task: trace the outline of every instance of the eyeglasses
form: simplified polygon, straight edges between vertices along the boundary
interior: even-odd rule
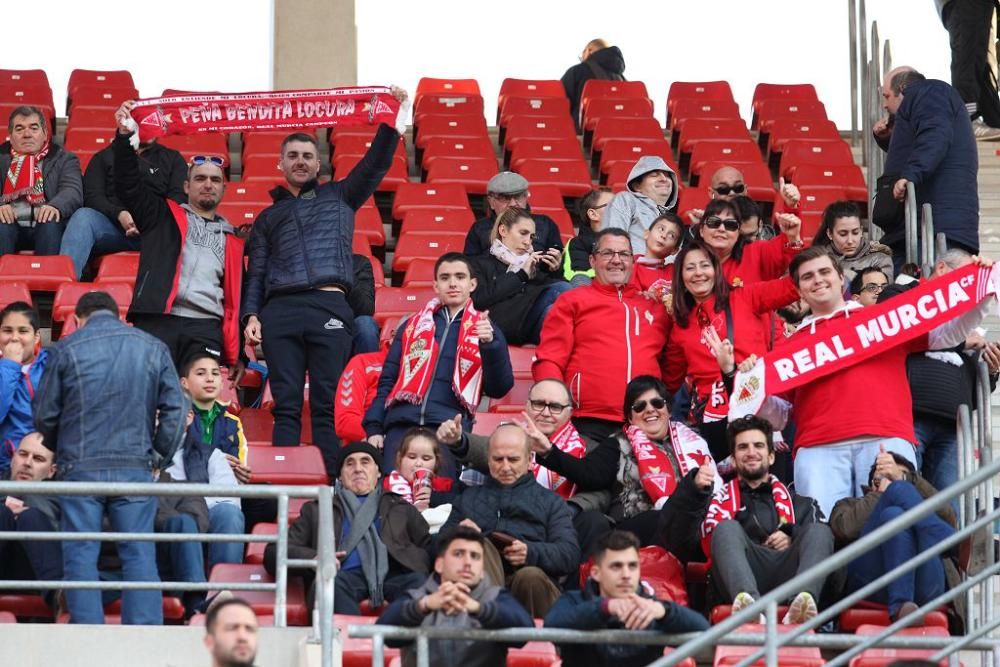
[[[881,293],[886,286],[886,285],[874,283],[868,283],[863,286],[862,289],[863,292],[868,292],[877,295]]]
[[[521,192],[519,193],[508,194],[494,193],[488,193],[488,196],[495,199],[503,201],[516,201],[526,197],[528,192]]]
[[[722,184],[713,188],[716,193],[722,196],[729,195],[731,192],[737,195],[743,194],[747,187],[742,183],[738,183],[733,185]]]
[[[624,261],[630,261],[633,257],[633,253],[630,251],[614,251],[606,249],[605,250],[595,251],[593,254],[603,260],[610,261],[613,257],[617,257]]]
[[[222,168],[224,165],[224,159],[221,157],[213,155],[208,156],[204,155],[196,155],[191,158],[191,165],[201,165],[206,163],[210,163]]]
[[[660,397],[651,399],[647,402],[646,400],[640,400],[634,403],[631,407],[632,412],[637,413],[642,413],[646,408],[648,403],[653,409],[660,410],[664,409],[666,406],[666,400]]]
[[[603,204],[598,205],[589,207],[588,211],[589,210],[598,210],[602,209],[606,207],[610,204],[610,201]]]
[[[718,229],[720,226],[725,228],[726,231],[733,232],[740,230],[740,222],[734,218],[730,218],[724,219],[716,216],[712,216],[704,220],[704,224],[711,229]]]
[[[528,403],[533,411],[541,413],[547,408],[553,416],[559,416],[561,413],[570,406],[554,402],[549,402],[542,400],[537,400],[529,399]]]

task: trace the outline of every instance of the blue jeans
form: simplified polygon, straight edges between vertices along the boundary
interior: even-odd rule
[[[112,530],[116,532],[153,533],[157,503],[154,497],[120,496],[59,496],[62,512],[62,530],[69,532],[100,532],[105,514],[109,518]],[[99,581],[97,566],[101,544],[97,541],[65,541],[62,546],[65,581]],[[156,566],[156,552],[154,542],[118,542],[118,553],[122,563],[124,581],[160,581]],[[122,593],[122,624],[162,624],[162,593],[158,590],[131,590]],[[104,618],[101,592],[96,590],[66,590],[65,595],[72,623],[103,624]],[[108,483],[125,482],[152,482],[151,472],[143,469],[112,469],[88,471],[74,471],[67,476],[65,481],[87,481]]]
[[[209,510],[209,533],[214,534],[244,534],[244,516],[239,506],[228,502],[216,503]],[[208,556],[209,572],[218,563],[242,563],[246,544],[238,542],[228,542],[226,543],[209,543],[208,548]]]
[[[862,555],[848,565],[848,588],[855,591],[920,553],[927,550],[954,534],[954,529],[934,513]],[[909,601],[921,605],[942,594],[946,587],[942,558],[933,558],[917,568],[897,578],[870,598],[888,605],[893,619],[903,603]],[[863,537],[922,502],[923,498],[912,484],[902,481],[892,482],[879,500],[863,528]]]
[[[380,329],[374,318],[370,316],[358,316],[354,318],[354,329],[352,355],[377,351],[379,349]]]
[[[548,285],[539,295],[527,313],[526,320],[530,327],[526,343],[537,344],[540,339],[540,334],[545,317],[559,295],[574,288],[574,286],[567,282],[560,281]]]
[[[0,255],[11,254],[20,249],[33,249],[35,254],[41,256],[60,255],[60,242],[67,222],[63,221],[38,224],[34,228],[23,227],[17,224],[0,224]]]
[[[140,248],[140,240],[138,236],[130,238],[126,236],[120,225],[95,209],[84,207],[77,210],[68,221],[59,249],[59,254],[70,256],[79,280],[90,256],[97,256],[131,250],[137,252]]]
[[[207,581],[205,570],[202,543],[192,540],[191,541],[172,543],[161,543],[157,545],[157,553],[160,572],[164,579],[179,581],[203,583]],[[191,514],[180,513],[172,516],[163,523],[161,532],[170,533],[182,533],[194,535],[199,533],[195,518]],[[182,598],[186,610],[192,613],[205,598],[205,593],[200,591],[192,591],[183,593]]]
[[[916,452],[916,462],[922,476],[938,490],[942,490],[958,481],[958,462],[957,431],[955,421],[934,417],[914,416],[914,427],[917,441]]]
[[[338,570],[335,579],[335,614],[360,615],[360,602],[369,598],[369,590],[362,569]],[[390,603],[403,593],[420,586],[426,581],[427,576],[419,573],[411,572],[386,577],[383,583],[383,596],[386,603]]]

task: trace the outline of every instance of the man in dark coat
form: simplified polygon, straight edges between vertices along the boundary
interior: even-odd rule
[[[530,184],[522,175],[508,171],[503,171],[492,177],[487,184],[487,203],[490,209],[488,215],[474,222],[467,235],[463,252],[469,256],[488,255],[492,244],[491,235],[497,217],[511,206],[531,211],[528,204]],[[533,242],[534,251],[546,253],[539,265],[544,271],[558,273],[561,269],[563,244],[558,227],[550,217],[542,214],[531,213],[531,217],[535,221],[536,233]]]
[[[622,53],[617,46],[609,46],[604,39],[594,39],[589,42],[580,57],[580,63],[569,68],[563,76],[561,80],[570,103],[570,111],[579,132],[580,126],[580,107],[581,97],[585,83],[591,79],[623,81],[625,65]]]

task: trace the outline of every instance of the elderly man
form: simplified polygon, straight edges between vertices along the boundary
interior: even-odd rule
[[[383,490],[380,483],[382,456],[378,449],[365,442],[352,442],[341,450],[341,462],[333,505],[335,537],[340,563],[335,582],[335,612],[343,614],[360,615],[360,602],[367,599],[371,608],[380,608],[385,601],[391,601],[404,592],[423,583],[429,571],[429,547],[431,540],[428,525],[417,509],[398,495]],[[312,559],[317,556],[319,508],[315,500],[303,506],[300,515],[289,528],[288,558]],[[269,543],[264,552],[264,565],[268,572],[275,573],[276,554],[275,545]]]
[[[494,175],[487,183],[487,202],[490,210],[487,216],[476,221],[469,230],[464,249],[466,256],[488,255],[492,244],[491,235],[496,217],[512,206],[530,211],[528,200],[530,185],[525,178],[513,172],[505,171]],[[540,264],[546,271],[556,272],[561,270],[563,245],[558,226],[549,216],[532,213],[536,229],[533,246],[536,251],[544,253]]]
[[[453,504],[451,513],[441,532],[445,534],[458,525],[467,526],[484,534],[490,540],[487,549],[487,572],[494,582],[505,582],[516,599],[535,617],[543,616],[561,592],[553,580],[575,573],[580,560],[580,552],[570,510],[559,495],[537,483],[531,472],[531,446],[527,432],[517,424],[503,424],[491,435],[488,450],[490,476],[485,485],[466,489]]]
[[[678,179],[671,167],[659,156],[643,156],[635,164],[629,174],[626,189],[616,195],[606,210],[603,222],[603,228],[619,228],[627,231],[631,239],[632,250],[638,254],[645,254],[645,235],[655,219],[665,212],[673,211],[677,204],[679,193]]]
[[[209,608],[206,618],[206,634],[203,641],[212,657],[212,667],[252,667],[255,663],[259,625],[257,617],[251,605],[242,599],[233,597],[220,601]]]
[[[41,110],[31,106],[20,106],[13,110],[8,121],[9,140],[0,146],[0,174],[3,179],[0,195],[0,255],[13,253],[20,249],[33,249],[36,255],[59,255],[61,240],[66,223],[83,202],[83,189],[81,171],[78,158],[50,140],[47,123]]]
[[[631,279],[634,267],[632,247],[628,232],[616,227],[599,232],[590,260],[596,276],[590,285],[577,288],[563,294],[551,308],[544,324],[532,369],[534,380],[559,379],[571,388],[575,413],[573,423],[586,436],[599,442],[622,427],[621,401],[629,381],[637,376],[647,374],[660,378],[670,319],[661,305],[644,297]]]

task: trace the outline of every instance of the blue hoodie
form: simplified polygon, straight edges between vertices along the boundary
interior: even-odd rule
[[[4,478],[9,471],[12,456],[22,438],[33,430],[32,398],[39,385],[49,358],[49,351],[42,350],[31,365],[26,378],[20,363],[12,360],[0,358],[0,478]]]

